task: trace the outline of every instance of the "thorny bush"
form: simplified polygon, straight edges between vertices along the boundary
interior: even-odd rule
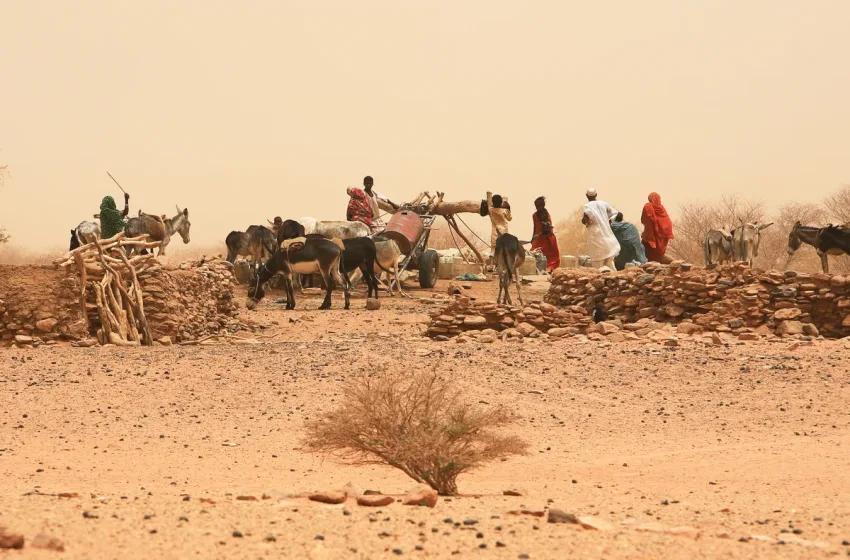
[[[517,437],[497,434],[497,429],[513,423],[514,417],[501,407],[484,408],[469,403],[451,378],[443,378],[432,372],[411,376],[382,374],[358,380],[347,385],[341,405],[307,426],[306,444],[312,451],[334,455],[357,464],[387,464],[399,469],[418,482],[427,484],[442,495],[457,495],[457,476],[492,461],[527,452],[527,444]]]

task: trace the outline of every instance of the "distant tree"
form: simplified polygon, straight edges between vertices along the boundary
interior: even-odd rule
[[[586,228],[581,222],[583,210],[581,206],[574,211],[568,214],[569,217],[556,222],[554,229],[561,255],[568,255],[578,256],[585,255],[587,251],[586,234]]]
[[[682,205],[678,216],[674,221],[674,232],[675,238],[670,244],[668,251],[671,257],[693,263],[704,263],[704,248],[703,244],[706,233],[712,229],[729,230],[743,223],[754,223],[764,221],[766,217],[765,203],[761,201],[746,199],[737,195],[731,195],[714,202],[689,202]],[[760,265],[766,260],[760,257],[756,262]]]
[[[826,209],[828,214],[826,218],[836,224],[841,224],[850,223],[850,185],[843,185],[839,190],[827,197],[824,201],[823,205]]]
[[[0,165],[0,187],[2,187],[4,183],[5,178],[8,174],[8,165]],[[9,240],[9,236],[4,228],[0,225],[0,244],[5,243]]]

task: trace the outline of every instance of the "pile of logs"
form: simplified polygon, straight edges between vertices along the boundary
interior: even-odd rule
[[[90,286],[94,292],[97,311],[102,325],[97,332],[97,338],[100,344],[131,345],[153,345],[153,340],[144,309],[143,293],[138,274],[156,263],[152,253],[127,258],[125,247],[133,246],[139,249],[151,250],[159,246],[161,242],[152,242],[147,237],[125,238],[122,232],[113,237],[92,242],[73,250],[54,262],[55,266],[67,269],[74,267],[80,278],[80,305],[88,333],[90,329],[86,293]]]

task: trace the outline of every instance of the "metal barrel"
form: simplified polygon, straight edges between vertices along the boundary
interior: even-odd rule
[[[409,255],[411,251],[423,234],[425,229],[422,219],[415,212],[407,211],[401,211],[394,214],[390,220],[383,234],[397,243],[401,252],[405,255]]]

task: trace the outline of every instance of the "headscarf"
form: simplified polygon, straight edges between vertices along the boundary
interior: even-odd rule
[[[361,188],[349,187],[346,192],[350,197],[347,209],[347,218],[351,221],[359,221],[370,226],[372,225],[372,209],[366,194]]]
[[[117,209],[114,199],[110,196],[104,197],[100,206],[101,235],[104,239],[108,239],[121,232],[124,231],[126,224],[121,213]]]
[[[669,240],[674,238],[672,221],[661,202],[661,197],[657,192],[651,192],[648,198],[648,203],[644,205],[641,221],[644,226],[644,230],[642,238],[654,247],[656,240],[665,239]]]

